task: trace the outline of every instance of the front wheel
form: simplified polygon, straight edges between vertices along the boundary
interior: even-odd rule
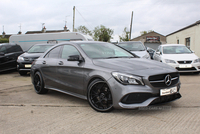
[[[90,83],[88,90],[88,93],[87,98],[88,96],[88,101],[91,107],[95,110],[99,112],[108,112],[112,110],[113,110],[113,106],[112,95],[110,90],[106,82],[103,81],[99,79],[97,79]]]
[[[44,88],[44,83],[40,72],[36,72],[34,76],[34,81],[33,85],[34,83],[34,88],[37,94],[44,94],[48,92],[48,90]]]

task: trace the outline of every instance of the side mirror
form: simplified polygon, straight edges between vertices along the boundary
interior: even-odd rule
[[[160,52],[156,52],[156,54],[160,55],[162,53]]]
[[[0,52],[0,56],[4,56],[6,54],[4,52]]]
[[[68,61],[77,61],[82,62],[83,60],[83,58],[79,55],[70,55],[68,59]]]

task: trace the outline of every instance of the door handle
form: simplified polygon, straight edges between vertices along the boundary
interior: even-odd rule
[[[46,64],[46,61],[43,61],[42,64]]]
[[[58,64],[60,65],[63,65],[63,62],[61,61],[60,60]]]

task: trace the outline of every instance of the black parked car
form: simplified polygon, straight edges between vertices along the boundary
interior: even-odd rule
[[[29,73],[30,71],[32,62],[39,57],[47,50],[55,44],[37,44],[33,46],[28,50],[28,51],[20,55],[17,60],[17,68],[19,72],[20,75],[26,75],[28,71]]]
[[[23,52],[22,48],[18,45],[16,44],[6,43],[2,43],[4,44],[0,44],[0,72],[6,71],[9,70],[13,70],[17,68],[17,57],[23,53]]]

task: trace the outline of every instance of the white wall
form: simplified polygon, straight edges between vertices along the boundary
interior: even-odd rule
[[[196,52],[195,53],[199,58],[200,56],[200,24],[199,24],[197,25],[196,25],[192,27],[186,29],[171,35],[167,36],[166,41],[167,39],[167,44],[177,44],[177,40],[179,40],[179,44],[186,44],[185,39],[189,37],[190,37],[190,49]]]

